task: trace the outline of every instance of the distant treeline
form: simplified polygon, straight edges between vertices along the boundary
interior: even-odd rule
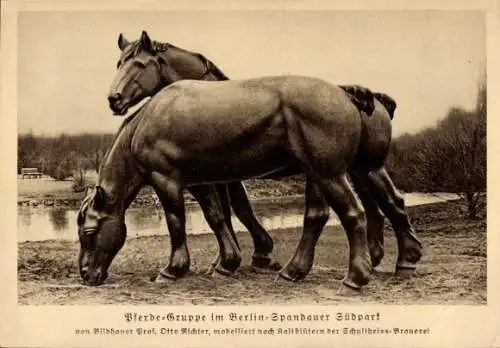
[[[393,140],[387,162],[387,167],[397,187],[401,190],[408,192],[416,191],[423,192],[450,192],[459,194],[467,201],[469,217],[475,219],[484,202],[483,195],[486,191],[486,156],[487,146],[486,135],[487,121],[486,117],[487,111],[486,101],[487,97],[486,88],[482,85],[479,90],[476,108],[470,112],[457,107],[452,107],[444,119],[439,122],[436,127],[425,129],[414,135],[406,134]]]
[[[451,192],[461,194],[468,201],[470,217],[475,217],[479,208],[481,193],[486,192],[486,89],[480,87],[476,109],[469,111],[455,107],[451,108],[445,118],[434,127],[423,130],[416,134],[406,134],[393,139],[387,161],[387,168],[397,187],[404,192]],[[56,137],[48,137],[24,134],[18,137],[18,172],[24,167],[34,167],[58,180],[72,176],[81,178],[84,170],[97,170],[102,159],[114,136],[113,134],[104,134],[60,135]],[[303,176],[291,179],[302,181]],[[283,180],[289,183],[291,178]],[[396,115],[397,118],[405,115]]]
[[[90,134],[72,135],[62,134],[55,137],[40,136],[30,133],[18,135],[18,152],[17,167],[18,175],[23,167],[36,167],[42,172],[58,180],[63,180],[74,175],[78,172],[89,170],[98,170],[101,160],[114,137],[114,134]]]

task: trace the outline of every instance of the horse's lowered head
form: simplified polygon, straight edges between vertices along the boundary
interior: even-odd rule
[[[115,115],[124,115],[130,107],[135,105],[145,98],[152,96],[161,89],[176,81],[185,79],[202,80],[212,80],[227,79],[223,73],[211,62],[202,55],[185,50],[170,44],[151,40],[147,32],[143,30],[140,39],[130,43],[121,33],[118,38],[118,46],[121,50],[121,54],[117,64],[117,73],[112,83],[108,96],[109,105]]]
[[[108,269],[113,259],[125,243],[126,235],[126,226],[124,222],[123,216],[117,216],[108,209],[111,199],[101,186],[96,186],[95,189],[88,191],[86,196],[83,200],[77,217],[78,233],[80,244],[80,250],[78,258],[78,264],[81,277],[86,284],[94,286],[100,285],[108,278]]]

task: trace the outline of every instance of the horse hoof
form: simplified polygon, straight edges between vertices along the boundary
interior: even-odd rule
[[[281,278],[288,281],[295,282],[299,281],[299,280],[305,278],[297,271],[290,272],[290,271],[286,269],[282,269],[278,274]]]
[[[252,261],[251,266],[254,267],[263,269],[268,268],[271,262],[271,258],[267,256],[255,256],[255,254],[252,258]]]
[[[283,276],[279,273],[278,272],[274,278],[273,277],[272,284],[275,285],[290,285],[290,283],[292,280],[287,278]]]
[[[279,271],[282,267],[278,262],[268,264],[266,267],[260,267],[253,264],[251,268],[252,272],[260,274],[273,274]]]
[[[174,282],[177,278],[173,275],[169,273],[164,271],[160,271],[155,280],[154,281],[154,282],[159,284],[170,283]]]
[[[275,272],[267,268],[263,268],[255,266],[251,266],[251,272],[259,274],[274,274]]]
[[[273,271],[278,271],[282,269],[283,268],[281,264],[280,263],[276,261],[276,262],[271,263],[267,268]]]
[[[384,249],[379,246],[371,246],[370,249],[370,256],[372,264],[372,268],[379,266],[384,256]]]
[[[354,284],[344,280],[341,284],[337,292],[338,295],[343,296],[349,297],[358,296],[361,294],[361,287],[358,286]]]
[[[414,267],[396,267],[395,276],[399,278],[406,279],[410,278],[412,277],[414,273],[416,268]]]
[[[379,266],[380,265],[383,258],[383,255],[379,257],[372,257],[371,262],[372,260],[372,269]]]
[[[234,271],[231,271],[226,269],[219,264],[214,268],[215,272],[212,273],[212,276],[219,274],[225,276],[230,276],[234,274]]]

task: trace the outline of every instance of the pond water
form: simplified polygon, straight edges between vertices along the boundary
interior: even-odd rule
[[[76,210],[62,207],[40,208],[23,206],[18,208],[17,234],[19,242],[28,241],[36,241],[52,239],[58,239],[77,240]],[[303,222],[304,201],[301,197],[293,199],[281,199],[277,201],[269,201],[253,202],[252,206],[257,217],[267,230],[301,226]],[[126,219],[129,238],[148,235],[168,234],[164,216],[162,212],[153,207],[147,208],[136,208],[127,210]],[[200,208],[197,204],[188,204],[186,208],[186,228],[188,234],[196,234],[211,233]],[[410,194],[404,196],[408,206],[441,201],[455,198],[449,195],[432,195]],[[233,216],[233,223],[235,230],[240,231],[245,230],[244,226]],[[340,223],[332,211],[328,224],[333,225]]]

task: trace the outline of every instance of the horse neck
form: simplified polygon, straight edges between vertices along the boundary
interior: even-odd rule
[[[144,184],[142,176],[135,165],[130,149],[130,145],[133,134],[137,125],[136,114],[128,117],[132,119],[125,120],[100,168],[99,172],[98,183],[110,197],[110,201],[107,205],[107,212],[120,216],[124,216],[126,210],[137,195],[140,189]]]
[[[174,65],[179,65],[182,69],[175,69],[177,76],[173,80],[185,80],[183,79],[197,80],[216,81],[229,80],[229,78],[211,61],[206,58],[202,55],[197,53],[191,52],[169,44],[169,47],[166,51],[161,53],[164,57],[166,61],[172,61]],[[163,72],[164,81],[171,81],[173,76],[165,76],[169,73],[164,70]]]

